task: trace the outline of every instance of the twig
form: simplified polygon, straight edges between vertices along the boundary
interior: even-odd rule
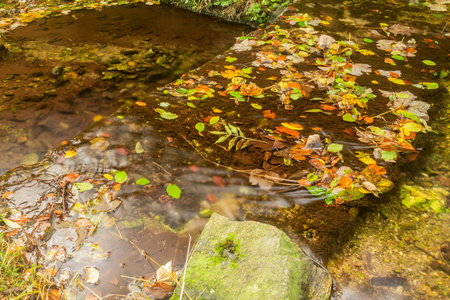
[[[170,176],[171,176],[173,175],[166,170],[160,165],[155,162],[152,162],[153,164],[160,168]]]
[[[185,280],[184,276],[186,272],[188,261],[190,254],[191,236],[190,234],[189,236],[189,240],[187,252],[185,266],[183,271],[181,275],[182,281],[181,291],[180,296],[180,300],[182,300],[184,289],[185,284]]]
[[[88,287],[83,284],[82,282],[78,282],[78,284],[79,284],[84,288],[85,288],[94,295],[98,299],[102,300],[103,299],[99,296],[93,291]]]

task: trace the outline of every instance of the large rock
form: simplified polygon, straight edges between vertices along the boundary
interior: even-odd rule
[[[201,299],[242,299],[330,299],[332,281],[331,277],[326,270],[318,266],[295,245],[285,233],[273,226],[251,221],[239,222],[231,220],[214,213],[199,238],[186,267],[186,273],[184,277],[186,291],[193,300],[201,294]],[[178,287],[172,299],[179,299],[180,290]]]

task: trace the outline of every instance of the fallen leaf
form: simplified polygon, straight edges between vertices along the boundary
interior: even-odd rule
[[[226,184],[226,180],[223,178],[219,176],[215,175],[213,175],[212,179],[213,183],[220,187],[225,188]]]
[[[172,286],[176,285],[177,275],[173,270],[173,266],[172,261],[169,261],[168,263],[163,266],[159,267],[156,273],[156,282],[160,283],[164,283],[168,285]]]
[[[271,112],[270,110],[266,110],[264,111],[263,112],[263,116],[269,119],[273,119],[276,118],[276,114]]]

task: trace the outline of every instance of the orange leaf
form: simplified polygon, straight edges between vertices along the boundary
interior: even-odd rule
[[[241,95],[244,96],[257,96],[261,94],[263,90],[263,89],[254,84],[242,84],[240,88]]]
[[[311,181],[310,183],[306,178],[303,178],[298,181],[299,183],[299,185],[304,186],[309,186],[311,185]]]
[[[398,74],[394,72],[389,72],[389,74],[391,77],[398,78],[400,77],[399,74]]]
[[[373,123],[374,119],[371,117],[366,116],[365,118],[364,116],[364,120],[366,124],[370,124]]]
[[[264,110],[263,112],[263,116],[267,118],[272,119],[276,118],[276,114],[271,112],[270,110]]]
[[[306,156],[310,155],[312,152],[312,150],[310,149],[301,149],[306,145],[304,144],[296,144],[295,146],[290,149],[290,154],[293,159],[300,160],[306,160]]]
[[[72,182],[81,175],[77,174],[79,173],[69,173],[71,174],[67,174],[64,178],[64,180],[68,182]]]
[[[407,153],[405,156],[408,162],[414,161],[417,157],[418,157],[419,153]]]
[[[349,186],[353,181],[350,177],[349,175],[344,175],[340,180],[340,185],[345,188]]]
[[[325,104],[321,105],[320,106],[321,109],[329,111],[336,110],[337,108],[333,106]]]
[[[374,170],[376,174],[383,175],[387,174],[387,172],[385,168],[377,165],[375,164],[372,164],[368,165],[368,168],[370,168]]]
[[[320,127],[312,127],[314,128],[310,128],[315,131],[319,131],[323,129]]]
[[[276,130],[280,131],[279,132],[288,134],[297,138],[301,137],[300,136],[299,132],[295,130],[287,128],[287,127],[282,126],[278,126],[277,128],[276,126]]]
[[[140,101],[136,101],[135,104],[139,106],[145,106],[148,105],[144,102]]]

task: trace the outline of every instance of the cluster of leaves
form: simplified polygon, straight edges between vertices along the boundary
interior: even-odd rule
[[[230,124],[225,124],[224,126],[225,132],[219,131],[210,131],[211,134],[217,135],[221,135],[221,137],[215,142],[216,144],[221,143],[225,141],[230,138],[233,138],[229,141],[227,149],[229,150],[233,149],[234,146],[236,150],[241,150],[249,146],[254,140],[246,137],[245,136],[240,128],[236,126],[234,126]]]

